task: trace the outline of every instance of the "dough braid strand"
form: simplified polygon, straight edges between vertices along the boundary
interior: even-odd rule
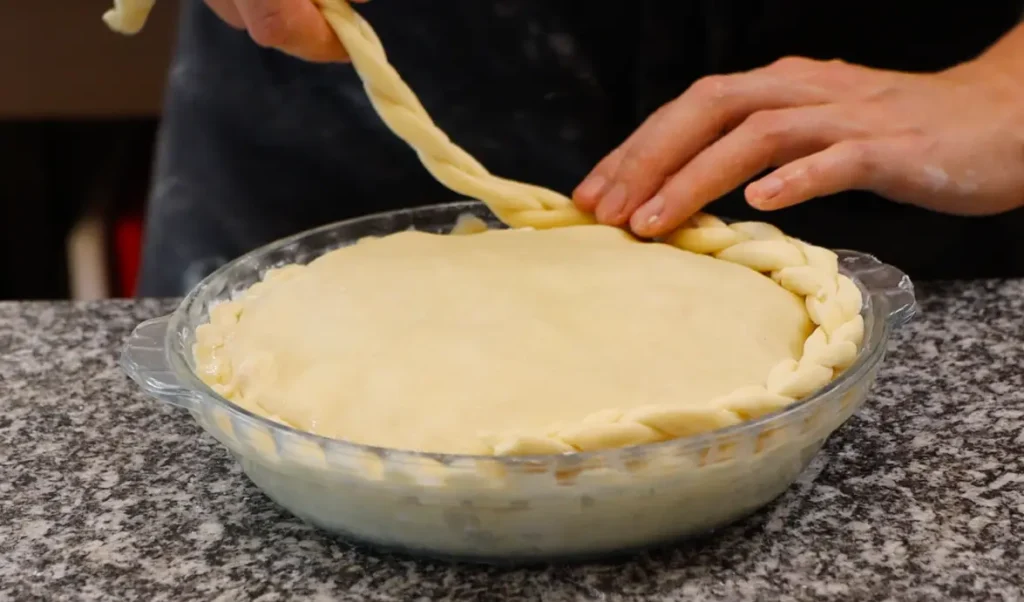
[[[552,190],[495,176],[474,158],[453,142],[435,124],[417,97],[389,62],[384,47],[372,27],[344,0],[313,0],[350,55],[352,62],[377,113],[392,132],[412,147],[425,167],[440,183],[466,197],[481,200],[503,222],[512,227],[550,228],[595,223],[592,216],[577,209],[569,198]],[[110,28],[123,34],[134,34],[140,31],[156,0],[115,0],[115,6],[103,16]]]
[[[577,209],[570,199],[552,190],[499,177],[488,172],[484,166],[454,143],[435,124],[414,93],[389,63],[383,46],[371,26],[345,0],[315,0],[346,49],[372,103],[381,118],[393,132],[413,148],[428,171],[440,182],[452,190],[468,197],[481,200],[505,223],[512,227],[527,227],[544,228],[593,223],[593,218]]]

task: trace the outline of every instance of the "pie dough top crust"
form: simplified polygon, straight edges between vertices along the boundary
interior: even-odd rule
[[[540,230],[494,230],[463,236],[406,231],[329,252],[309,264],[276,270],[237,300],[213,309],[210,323],[199,328],[195,352],[200,375],[220,393],[253,412],[319,435],[380,447],[429,452],[473,454],[564,452],[664,439],[721,426],[700,417],[716,417],[733,392],[758,389],[785,405],[792,401],[761,389],[775,366],[797,363],[814,328],[803,298],[749,267],[657,243],[640,243],[620,229],[593,225]],[[583,432],[587,425],[623,423],[623,416],[669,407],[689,417],[679,433],[670,428],[624,442]],[[733,424],[759,411],[732,416]]]

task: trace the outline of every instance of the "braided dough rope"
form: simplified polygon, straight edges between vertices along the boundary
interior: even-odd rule
[[[372,103],[380,117],[393,132],[412,147],[427,170],[440,182],[453,191],[484,202],[501,221],[512,227],[528,227],[545,228],[594,223],[593,217],[578,210],[570,199],[552,190],[495,176],[474,158],[454,143],[435,124],[414,93],[389,63],[381,42],[371,26],[345,0],[315,0],[346,49]]]
[[[801,359],[782,361],[768,374],[766,385],[746,387],[716,399],[699,408],[665,405],[640,407],[626,410],[610,409],[589,415],[576,425],[552,425],[542,433],[508,432],[479,435],[494,455],[522,455],[566,453],[641,444],[691,435],[730,426],[783,408],[827,384],[855,360],[864,334],[861,291],[850,279],[839,273],[836,253],[790,237],[769,224],[757,222],[726,223],[710,215],[697,214],[665,241],[679,248],[745,266],[771,277],[780,286],[804,298],[809,316],[817,327],[805,342]],[[392,131],[411,146],[433,176],[455,192],[483,201],[502,221],[512,227],[550,228],[593,223],[594,219],[578,210],[569,198],[549,189],[496,177],[446,136],[434,123],[418,99],[388,61],[384,48],[371,26],[344,0],[314,0],[348,51],[375,110]],[[154,0],[116,0],[115,8],[103,17],[111,28],[122,33],[137,33]],[[466,234],[477,226],[466,224]]]

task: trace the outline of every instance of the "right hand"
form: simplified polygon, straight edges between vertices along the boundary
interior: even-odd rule
[[[229,25],[240,30],[246,30],[255,42],[264,47],[273,48],[302,59],[314,62],[336,62],[349,60],[346,51],[313,0],[204,0],[210,9]],[[364,3],[369,0],[349,0],[358,3]]]

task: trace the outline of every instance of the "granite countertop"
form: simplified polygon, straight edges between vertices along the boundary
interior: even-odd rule
[[[170,311],[170,302],[0,303],[0,600],[165,600],[379,600],[520,598],[534,600],[622,599],[695,600],[1018,600],[1024,585],[1024,281],[936,284],[921,291],[922,313],[894,339],[878,384],[863,410],[834,435],[797,484],[764,511],[709,538],[627,560],[534,569],[492,568],[424,561],[354,548],[316,531],[281,510],[248,481],[224,448],[199,429],[188,415],[147,398],[115,366],[122,340],[137,322]]]

